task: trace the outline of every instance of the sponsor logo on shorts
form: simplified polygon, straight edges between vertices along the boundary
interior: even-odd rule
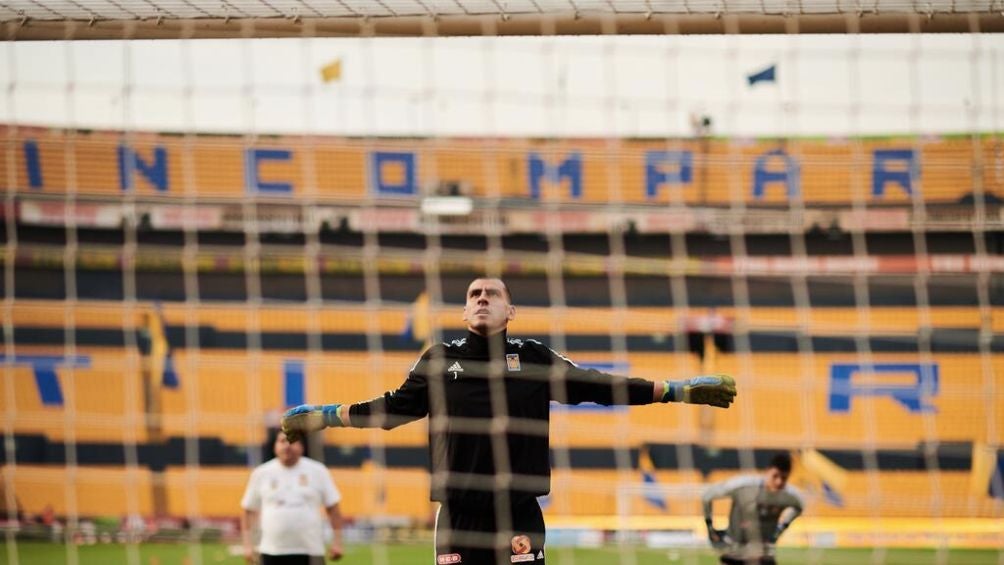
[[[460,554],[456,553],[448,554],[437,555],[437,565],[446,565],[458,563],[462,562]]]
[[[525,554],[529,554],[531,550],[531,543],[529,537],[525,535],[519,535],[513,537],[511,541],[512,552],[518,555]]]
[[[535,561],[536,557],[532,554],[527,554],[515,555],[511,556],[511,563],[524,562]]]

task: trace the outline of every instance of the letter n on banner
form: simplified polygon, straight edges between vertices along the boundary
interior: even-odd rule
[[[159,193],[168,192],[169,188],[168,163],[168,155],[165,147],[159,146],[153,148],[153,162],[148,162],[142,158],[136,150],[123,144],[117,147],[120,187],[123,192],[135,189],[134,179],[137,173],[147,180]]]

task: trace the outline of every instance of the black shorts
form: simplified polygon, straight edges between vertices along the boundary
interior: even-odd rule
[[[305,554],[271,555],[265,554],[261,554],[260,558],[261,565],[324,565],[324,556],[313,556]]]
[[[769,556],[745,560],[724,556],[720,556],[720,563],[724,565],[776,565],[776,562],[774,558]]]
[[[501,531],[497,523],[497,513],[492,505],[475,507],[443,503],[437,513],[436,526],[436,553],[435,564],[440,565],[508,565],[512,564],[545,565],[545,527],[541,509],[535,498],[527,498],[512,504],[510,512],[512,528],[508,531]]]

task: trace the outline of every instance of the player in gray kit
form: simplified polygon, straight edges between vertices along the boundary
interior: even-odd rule
[[[773,553],[773,547],[778,538],[797,516],[802,513],[803,503],[800,494],[787,485],[792,465],[791,456],[786,452],[775,454],[763,475],[743,475],[709,486],[704,492],[702,498],[704,515],[710,541],[715,548],[721,552],[720,563],[731,565],[745,565],[749,564],[772,565],[776,563]],[[732,502],[728,527],[725,531],[714,529],[712,519],[712,504],[715,499],[730,498]]]

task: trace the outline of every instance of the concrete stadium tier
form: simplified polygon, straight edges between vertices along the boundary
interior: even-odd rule
[[[713,370],[734,374],[740,391],[734,410],[723,411],[676,405],[657,405],[629,408],[555,408],[551,426],[554,446],[634,445],[643,442],[681,442],[726,445],[749,442],[761,446],[804,444],[839,448],[912,446],[925,441],[955,442],[986,441],[989,430],[1004,428],[1004,414],[984,392],[986,386],[1004,387],[1004,356],[955,353],[876,352],[868,354],[817,352],[808,357],[792,353],[745,353],[719,354]],[[294,361],[304,401],[314,403],[363,401],[399,387],[416,358],[416,353],[389,352],[377,357],[361,351],[333,351],[312,355],[289,351],[204,350],[175,352],[174,365],[181,381],[178,388],[153,387],[161,409],[153,414],[163,437],[197,436],[216,437],[230,444],[261,443],[265,427],[276,425],[291,393],[290,363]],[[143,356],[122,349],[81,347],[74,349],[77,366],[54,368],[63,403],[45,404],[36,368],[26,361],[8,369],[12,377],[11,398],[5,390],[0,397],[0,409],[12,408],[14,431],[62,439],[116,441],[148,438],[142,386]],[[652,380],[685,377],[702,371],[694,355],[646,352],[621,355],[599,352],[575,352],[575,361]],[[427,425],[422,421],[400,427],[380,437],[388,445],[424,445]],[[370,430],[338,429],[325,431],[325,440],[345,445],[367,445],[375,440]],[[65,348],[29,346],[18,348],[18,358],[65,358]],[[987,362],[993,382],[984,377]]]
[[[372,329],[388,335],[402,334],[417,308],[406,304],[383,304],[376,312],[360,303],[336,303],[317,308],[301,305],[264,304],[256,308],[245,304],[205,303],[161,303],[159,307],[165,323],[179,331],[189,326],[208,327],[220,332],[333,332],[363,334]],[[729,320],[732,326],[766,330],[783,330],[801,326],[802,320],[797,308],[759,307],[747,309],[728,307],[713,308],[629,307],[624,309],[571,307],[566,308],[517,306],[517,319],[512,323],[510,333],[515,336],[522,334],[544,335],[555,332],[573,335],[622,331],[628,334],[671,334],[686,328],[688,319],[699,319],[710,314]],[[922,314],[934,328],[979,328],[983,321],[978,307],[933,307],[924,315],[916,307],[872,307],[865,309],[839,307],[817,308],[807,312],[807,332],[821,334],[890,333],[915,332],[922,323]],[[142,328],[145,317],[154,307],[144,301],[133,306],[113,301],[80,301],[68,303],[62,301],[21,299],[12,308],[11,318],[15,328],[61,327],[72,322],[76,328]],[[446,330],[461,330],[463,326],[461,305],[444,305],[428,309],[426,324]],[[994,308],[989,312],[992,331],[1004,333],[1004,312]]]

